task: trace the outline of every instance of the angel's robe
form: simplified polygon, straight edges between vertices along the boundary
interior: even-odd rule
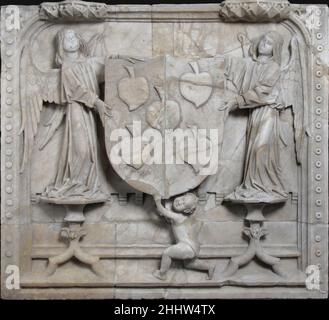
[[[250,111],[246,137],[247,139],[247,150],[244,167],[244,174],[242,184],[235,188],[233,192],[226,197],[227,200],[238,201],[271,203],[285,201],[287,197],[282,178],[282,168],[280,158],[280,122],[279,113],[283,106],[280,93],[280,67],[274,60],[270,59],[264,62],[255,61],[250,58],[228,58],[226,62],[226,76],[234,85],[238,93],[237,99],[240,109],[248,108]]]
[[[61,69],[61,87],[62,101],[65,101],[66,109],[65,127],[56,179],[54,184],[47,187],[46,192],[49,197],[61,198],[64,197],[79,197],[89,199],[99,199],[105,197],[100,188],[99,175],[99,168],[97,154],[96,124],[95,115],[92,110],[99,93],[99,84],[100,79],[98,78],[100,65],[98,60],[94,58],[82,58],[75,60],[64,59]]]

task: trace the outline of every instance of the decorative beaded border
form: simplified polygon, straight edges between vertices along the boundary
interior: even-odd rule
[[[19,266],[20,259],[19,258],[19,225],[21,224],[19,212],[19,177],[15,174],[19,172],[19,135],[18,137],[20,119],[19,118],[19,76],[19,57],[17,48],[19,31],[10,22],[11,15],[16,14],[17,7],[13,6],[9,6],[1,9],[1,64],[1,133],[1,203],[1,247],[2,251],[1,262],[1,269],[2,275],[4,275],[9,266]],[[2,291],[5,286],[4,281],[4,276],[2,278]],[[15,294],[15,291],[10,294]]]
[[[310,129],[312,133],[312,144],[310,148],[311,156],[311,173],[308,180],[309,184],[309,198],[310,202],[308,218],[308,257],[309,265],[317,265],[320,270],[320,286],[322,292],[328,291],[328,83],[328,68],[329,62],[328,39],[328,7],[324,6],[318,6],[321,9],[314,11],[319,18],[316,29],[313,34],[313,43],[315,50],[315,54],[313,57],[313,89],[312,102],[313,116]]]

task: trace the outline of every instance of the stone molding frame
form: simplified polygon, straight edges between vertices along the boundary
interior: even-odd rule
[[[289,2],[284,0],[283,1],[277,0],[279,1],[225,1],[220,4],[219,14],[221,18],[225,21],[230,22],[280,22],[289,18],[290,13],[294,7]]]
[[[293,5],[286,1],[243,1],[233,0],[217,4],[165,5],[109,5],[102,3],[75,1],[65,1],[57,3],[43,3],[39,6],[24,7],[9,6],[1,8],[1,180],[1,287],[2,297],[6,299],[47,298],[146,298],[244,298],[248,293],[248,287],[231,284],[232,291],[227,291],[221,287],[226,284],[199,284],[191,287],[169,288],[159,285],[137,286],[131,291],[129,283],[115,283],[115,274],[112,281],[93,280],[85,286],[89,288],[75,288],[75,282],[54,283],[28,278],[32,267],[32,259],[44,259],[47,254],[45,249],[32,249],[32,204],[34,200],[29,195],[31,180],[30,171],[20,174],[21,143],[20,130],[20,108],[22,89],[20,82],[21,66],[21,57],[25,48],[35,39],[40,32],[54,25],[68,22],[72,23],[91,22],[147,22],[180,22],[239,23],[258,22],[279,23],[292,33],[302,38],[307,47],[307,73],[303,79],[303,86],[308,92],[308,124],[307,151],[303,156],[303,169],[299,173],[299,196],[291,201],[298,207],[298,243],[297,262],[299,270],[306,270],[308,266],[320,266],[320,291],[294,286],[287,288],[285,283],[272,292],[270,285],[263,284],[253,289],[253,296],[259,298],[326,298],[328,294],[328,118],[329,22],[328,6],[319,5],[314,12],[318,19],[316,28],[310,30],[305,20],[307,16],[307,5]],[[19,289],[7,289],[6,285],[11,266],[19,266],[21,280]],[[16,13],[17,7],[23,11],[17,28],[8,22]],[[127,204],[127,196],[118,193],[110,200],[123,206]],[[121,257],[115,248],[111,248],[101,259]],[[203,251],[204,257],[213,257],[210,246]],[[136,202],[144,202],[142,193],[136,193]],[[150,248],[148,255],[152,257],[159,255]],[[94,248],[90,245],[90,251],[99,252]]]

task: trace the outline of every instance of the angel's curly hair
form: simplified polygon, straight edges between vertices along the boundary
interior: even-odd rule
[[[56,44],[57,50],[55,60],[56,65],[60,66],[63,62],[65,53],[64,54],[63,42],[65,35],[65,33],[69,32],[73,32],[79,41],[79,52],[85,57],[89,56],[89,48],[86,42],[81,36],[80,34],[75,31],[71,29],[62,29],[57,33],[56,38]]]
[[[267,36],[271,38],[274,42],[273,51],[273,60],[279,64],[280,66],[281,64],[282,54],[282,50],[284,41],[283,38],[278,32],[274,31],[270,31],[251,41],[251,44],[249,52],[250,55],[253,60],[257,60],[258,56],[258,46],[263,37]]]
[[[197,206],[198,202],[198,197],[193,193],[189,192],[175,198],[175,201],[178,197],[179,198],[186,196],[190,198],[192,203],[191,204],[190,206],[183,211],[183,213],[188,215],[192,213],[193,213]]]

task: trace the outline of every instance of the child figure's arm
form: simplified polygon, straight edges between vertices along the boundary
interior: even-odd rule
[[[154,198],[157,208],[158,211],[160,215],[165,217],[171,220],[176,223],[180,222],[182,219],[181,215],[175,213],[170,210],[167,209],[162,205],[161,200],[161,196],[159,195],[155,195]]]

